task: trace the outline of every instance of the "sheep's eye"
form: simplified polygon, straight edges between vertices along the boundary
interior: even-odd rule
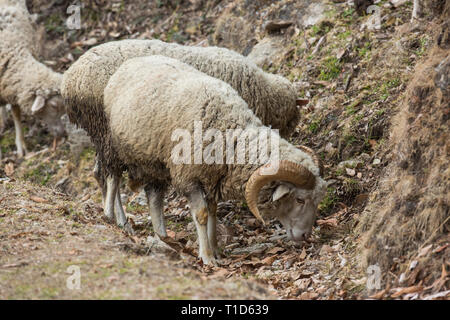
[[[299,204],[303,204],[306,202],[302,199],[298,198],[296,198],[296,202]]]

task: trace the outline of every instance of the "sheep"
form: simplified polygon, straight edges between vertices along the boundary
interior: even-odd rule
[[[409,22],[413,23],[416,20],[418,20],[421,13],[421,4],[419,0],[414,0],[413,5],[413,9],[411,17],[411,21]]]
[[[225,155],[215,148],[215,163],[176,161],[178,139],[173,134],[179,130],[184,130],[195,139],[195,123],[200,123],[202,130],[214,129],[224,133],[230,129],[235,129],[237,142],[243,134],[252,130],[260,132],[269,130],[253,112],[239,95],[229,84],[200,72],[196,69],[175,59],[155,55],[130,59],[123,63],[111,77],[104,91],[105,112],[110,122],[111,137],[116,155],[129,169],[129,173],[148,182],[146,190],[151,200],[149,204],[152,221],[160,223],[155,226],[156,233],[163,233],[162,194],[169,184],[189,199],[191,213],[197,229],[199,244],[199,257],[207,264],[215,264],[218,255],[215,208],[218,201],[233,199],[246,200],[252,213],[264,223],[263,215],[269,214],[278,218],[287,230],[288,236],[295,241],[303,241],[311,231],[318,205],[325,193],[326,183],[320,176],[320,168],[311,155],[297,148],[274,133],[279,145],[278,171],[264,172],[268,166],[250,162],[250,151],[241,165],[225,160]],[[248,140],[250,145],[259,135],[249,135]],[[276,145],[271,142],[270,153],[276,149]],[[220,143],[216,135],[213,144]],[[185,155],[191,156],[190,146]],[[261,202],[261,214],[257,203]],[[199,147],[205,148],[203,141]],[[115,192],[111,191],[111,200]]]
[[[62,75],[52,70],[36,60],[37,48],[34,40],[35,32],[30,18],[23,1],[0,0],[0,44],[0,105],[11,104],[11,108],[15,127],[17,152],[19,157],[23,157],[27,151],[24,139],[21,121],[21,113],[30,114],[46,123],[49,129],[55,136],[54,146],[58,138],[64,135],[64,127],[59,119],[64,114],[65,110],[62,99],[59,92],[62,79]]]
[[[297,104],[303,104],[304,100],[296,100],[296,92],[290,82],[282,77],[264,72],[246,58],[228,49],[215,47],[206,48],[202,47],[190,47],[167,43],[157,40],[123,40],[104,44],[93,48],[81,56],[67,71],[64,75],[62,90],[62,94],[65,100],[70,120],[86,130],[93,139],[94,144],[99,152],[96,165],[95,176],[101,185],[104,200],[107,193],[104,177],[108,175],[119,176],[124,168],[116,158],[113,162],[114,152],[110,145],[110,139],[105,115],[103,109],[103,91],[109,78],[126,59],[157,54],[175,58],[190,65],[207,74],[229,83],[243,98],[259,118],[267,125],[280,130],[282,136],[287,137],[292,133],[298,123],[300,114]],[[126,223],[123,211],[119,209],[120,221],[119,225]],[[105,205],[105,210],[109,217],[113,217],[111,206]],[[120,197],[118,193],[116,203],[120,202]],[[108,168],[109,172],[103,172],[103,168]],[[104,165],[98,161],[107,161]]]

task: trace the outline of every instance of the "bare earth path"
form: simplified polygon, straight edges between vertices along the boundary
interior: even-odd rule
[[[258,284],[243,279],[219,277],[209,277],[184,265],[183,260],[177,259],[170,260],[167,256],[149,255],[136,249],[132,240],[119,230],[102,221],[99,214],[77,216],[73,209],[74,203],[66,196],[52,190],[25,183],[14,182],[0,184],[0,299],[256,299],[275,298]],[[74,278],[80,270],[80,289],[69,289],[77,286]]]

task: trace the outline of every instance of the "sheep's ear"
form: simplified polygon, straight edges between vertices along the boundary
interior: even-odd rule
[[[273,196],[272,201],[276,201],[280,199],[289,193],[290,190],[289,187],[283,184],[282,184],[280,185],[279,185],[273,194]]]
[[[303,106],[308,104],[309,102],[309,100],[307,99],[296,99],[296,105],[299,106]]]
[[[33,115],[42,110],[45,105],[45,101],[44,97],[38,95],[35,99],[31,109],[31,111]]]

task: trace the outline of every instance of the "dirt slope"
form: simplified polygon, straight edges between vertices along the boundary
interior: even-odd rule
[[[152,249],[137,246],[135,242],[116,228],[104,223],[99,212],[100,208],[93,203],[87,204],[82,215],[76,212],[76,204],[65,195],[44,187],[19,182],[0,185],[0,299],[170,299],[260,299],[275,298],[261,286],[251,281],[233,278],[227,280],[223,275],[209,276],[185,267],[185,262],[165,256],[152,253]],[[70,289],[71,277],[74,273],[70,266],[80,267],[80,289]]]

